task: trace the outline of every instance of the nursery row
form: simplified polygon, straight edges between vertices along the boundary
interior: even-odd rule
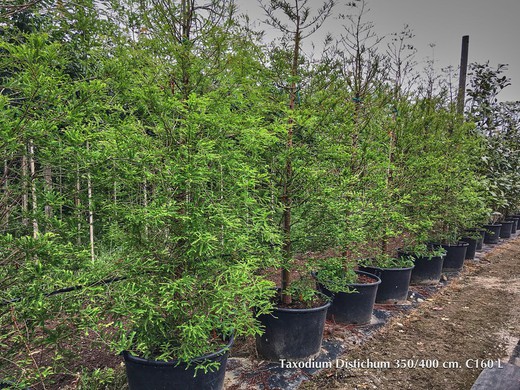
[[[335,41],[328,39],[319,58],[305,55],[305,41],[316,29],[323,28],[335,5],[330,0],[314,11],[305,2],[273,1],[263,5],[269,24],[279,30],[282,37],[266,45],[248,19],[239,17],[231,0],[210,2],[106,1],[80,0],[71,4],[43,0],[0,16],[0,149],[2,153],[0,212],[0,378],[20,387],[49,388],[74,377],[80,389],[95,372],[83,372],[79,357],[84,338],[125,356],[128,368],[149,360],[187,364],[198,373],[224,371],[224,363],[194,360],[227,348],[234,337],[257,336],[257,350],[268,358],[287,357],[280,347],[315,353],[320,343],[304,348],[291,343],[280,346],[269,321],[303,310],[324,314],[330,296],[358,282],[380,278],[379,294],[385,294],[384,269],[406,268],[413,277],[435,282],[441,269],[460,269],[462,260],[449,253],[466,250],[460,239],[472,244],[480,235],[479,226],[491,235],[496,221],[511,229],[520,198],[520,161],[519,104],[497,102],[496,94],[509,84],[502,67],[473,64],[464,114],[457,111],[449,78],[415,70],[410,30],[391,36],[384,52],[363,7],[348,7],[360,17],[345,18],[345,33]],[[302,319],[293,334],[309,341]],[[129,382],[149,381],[150,374],[135,378],[129,369]],[[177,380],[184,384],[194,373],[186,371]],[[52,292],[80,285],[63,295]],[[401,296],[379,297],[383,301],[405,298]],[[436,263],[436,272],[422,268]]]

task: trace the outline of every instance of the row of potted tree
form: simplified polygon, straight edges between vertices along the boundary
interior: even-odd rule
[[[2,168],[0,287],[2,293],[0,345],[5,346],[0,375],[18,387],[46,383],[65,371],[81,330],[125,357],[131,389],[166,387],[178,382],[182,388],[221,388],[226,356],[234,337],[256,337],[258,352],[268,359],[297,359],[319,353],[322,332],[313,330],[323,326],[329,296],[370,278],[376,285],[380,280],[355,269],[358,265],[381,275],[380,293],[385,291],[385,269],[403,268],[420,270],[418,258],[442,259],[440,245],[449,250],[468,229],[486,223],[491,209],[505,213],[518,208],[518,144],[513,142],[518,121],[511,120],[514,110],[501,113],[492,133],[481,128],[497,110],[475,111],[464,121],[443,89],[429,89],[435,80],[425,80],[412,92],[405,90],[401,78],[388,71],[399,61],[375,52],[375,45],[345,38],[326,48],[321,59],[312,62],[301,53],[304,38],[324,23],[334,4],[326,1],[314,18],[305,2],[269,2],[264,8],[272,24],[287,34],[272,48],[261,44],[249,25],[239,24],[231,2],[214,2],[210,6],[191,1],[167,4],[155,1],[115,2],[100,10],[88,1],[13,15],[2,31],[0,126],[4,163]],[[480,86],[477,71],[472,98],[477,108],[493,100]],[[504,144],[512,150],[508,165],[489,150]],[[406,298],[406,292],[398,296],[380,296],[381,303]],[[330,250],[335,256],[309,256]],[[180,372],[174,380],[168,374],[174,368]],[[447,268],[461,268],[444,258]],[[291,325],[276,327],[285,318]],[[308,311],[317,317],[302,319]],[[397,36],[396,46],[407,34]]]

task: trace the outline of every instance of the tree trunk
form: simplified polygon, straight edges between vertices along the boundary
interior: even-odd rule
[[[33,227],[33,237],[37,239],[39,232],[39,228],[37,218],[38,205],[37,201],[36,178],[36,174],[34,154],[34,145],[32,139],[29,142],[29,161],[30,175],[31,189],[32,201],[33,223],[32,221]]]
[[[388,165],[386,175],[386,187],[388,196],[388,200],[391,201],[392,191],[394,179],[393,165],[395,160],[395,149],[397,141],[397,137],[396,133],[397,129],[397,121],[396,114],[394,114],[394,120],[392,124],[396,126],[396,128],[389,128],[389,142],[388,161]],[[381,248],[382,254],[386,254],[388,247],[388,237],[385,235],[382,240],[381,244]],[[384,223],[382,228],[386,230],[386,224]]]
[[[3,180],[3,196],[1,200],[1,205],[0,225],[0,229],[7,228],[9,224],[11,204],[10,200],[9,187],[9,164],[8,160],[4,160],[4,166],[2,182]]]
[[[22,158],[21,165],[22,175],[21,173],[22,189],[22,222],[23,226],[28,227],[29,223],[27,216],[28,214],[28,202],[29,204],[28,196],[29,198],[28,191],[28,186],[29,180],[28,175],[29,167],[27,155],[27,150],[24,146],[24,152]]]
[[[60,197],[60,199],[62,198],[63,190],[63,167],[61,155],[60,154],[59,164],[58,181],[58,185]],[[60,221],[63,221],[63,204],[64,203],[60,202],[59,211],[59,215]],[[62,144],[60,139],[60,145],[59,147],[61,151],[62,149]]]
[[[296,103],[297,85],[295,79],[298,74],[299,49],[301,37],[300,34],[300,17],[298,13],[296,21],[296,30],[294,40],[294,48],[292,61],[291,74],[293,78],[290,89],[290,99],[289,104],[290,116],[288,122],[287,141],[286,148],[287,154],[286,158],[285,177],[283,185],[282,203],[284,207],[283,218],[283,230],[284,236],[283,249],[286,262],[292,261],[291,219],[292,213],[292,190],[291,188],[293,176],[292,163],[292,157],[291,152],[293,147],[294,118],[292,113],[296,107]],[[284,267],[281,274],[282,280],[282,302],[286,304],[291,304],[291,295],[285,293],[291,282],[290,277],[290,272]]]
[[[148,207],[148,192],[147,179],[145,178],[143,186],[143,205],[146,210]],[[147,239],[149,234],[148,224],[146,222],[145,224],[144,230],[145,234],[145,239]]]
[[[191,27],[193,15],[193,7],[190,0],[182,0],[181,4],[182,22],[181,42],[182,48],[182,95],[184,102],[188,99],[190,92],[190,76],[189,72],[190,66],[189,61],[190,52],[189,44],[191,32]]]
[[[82,214],[80,209],[81,205],[80,195],[81,189],[80,172],[79,167],[79,163],[77,164],[76,177],[76,183],[75,206],[76,210],[77,226],[77,245],[81,245],[81,226],[82,226],[81,222]]]
[[[90,244],[91,260],[93,261],[95,260],[94,235],[94,221],[93,202],[92,187],[92,183],[90,171],[88,171],[87,176],[87,188],[88,204],[89,226],[89,240]],[[88,152],[90,149],[88,140],[86,146]]]
[[[49,165],[44,167],[44,172],[45,190],[48,192],[52,191],[52,169]],[[52,206],[47,204],[45,206],[45,214],[46,218],[50,219],[53,215]]]

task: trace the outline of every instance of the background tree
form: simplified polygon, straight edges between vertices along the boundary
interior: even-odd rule
[[[516,135],[515,127],[512,123],[514,115],[503,110],[507,106],[499,103],[497,97],[501,90],[510,85],[510,79],[503,74],[507,69],[507,65],[499,64],[496,69],[492,68],[488,61],[484,64],[474,63],[470,65],[470,86],[468,90],[469,104],[468,117],[475,122],[478,134],[485,137],[486,149],[482,156],[482,171],[487,178],[489,200],[493,210],[506,215],[515,211],[516,203],[515,195],[518,190],[517,185],[518,181],[516,168],[518,152],[517,141],[510,142]]]

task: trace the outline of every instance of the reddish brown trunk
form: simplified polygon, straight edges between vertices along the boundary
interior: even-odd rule
[[[45,190],[49,192],[52,191],[52,170],[50,166],[45,166],[44,169]],[[53,214],[51,205],[46,204],[45,207],[45,215],[47,218],[51,218]]]
[[[284,204],[283,223],[284,243],[283,248],[286,264],[292,259],[291,221],[292,193],[291,195],[292,169],[291,152],[293,145],[293,136],[294,120],[292,112],[295,110],[297,89],[297,85],[294,79],[298,74],[298,67],[300,38],[300,20],[298,15],[296,25],[297,27],[295,35],[293,56],[291,72],[293,79],[291,83],[289,104],[290,116],[288,121],[287,142],[286,147],[287,151],[286,164],[286,176],[283,187],[282,203]],[[284,268],[281,273],[282,281],[282,302],[286,304],[291,304],[291,295],[284,293],[289,287],[291,282],[290,278],[290,274],[288,270]]]
[[[36,171],[34,154],[35,154],[33,141],[31,139],[29,142],[29,165],[30,171],[31,193],[32,202],[33,222],[33,238],[37,238],[39,233],[39,227],[37,219],[37,213],[38,205],[37,201],[36,182]]]
[[[22,167],[22,173],[21,177],[22,183],[22,224],[27,228],[29,224],[27,216],[28,214],[28,184],[29,180],[28,175],[28,161],[26,153],[26,149],[25,148],[21,163]]]
[[[74,200],[76,212],[77,224],[77,244],[81,246],[81,220],[82,214],[80,209],[81,205],[80,195],[81,193],[81,186],[80,177],[79,164],[77,164],[76,179],[76,189],[75,200]]]

